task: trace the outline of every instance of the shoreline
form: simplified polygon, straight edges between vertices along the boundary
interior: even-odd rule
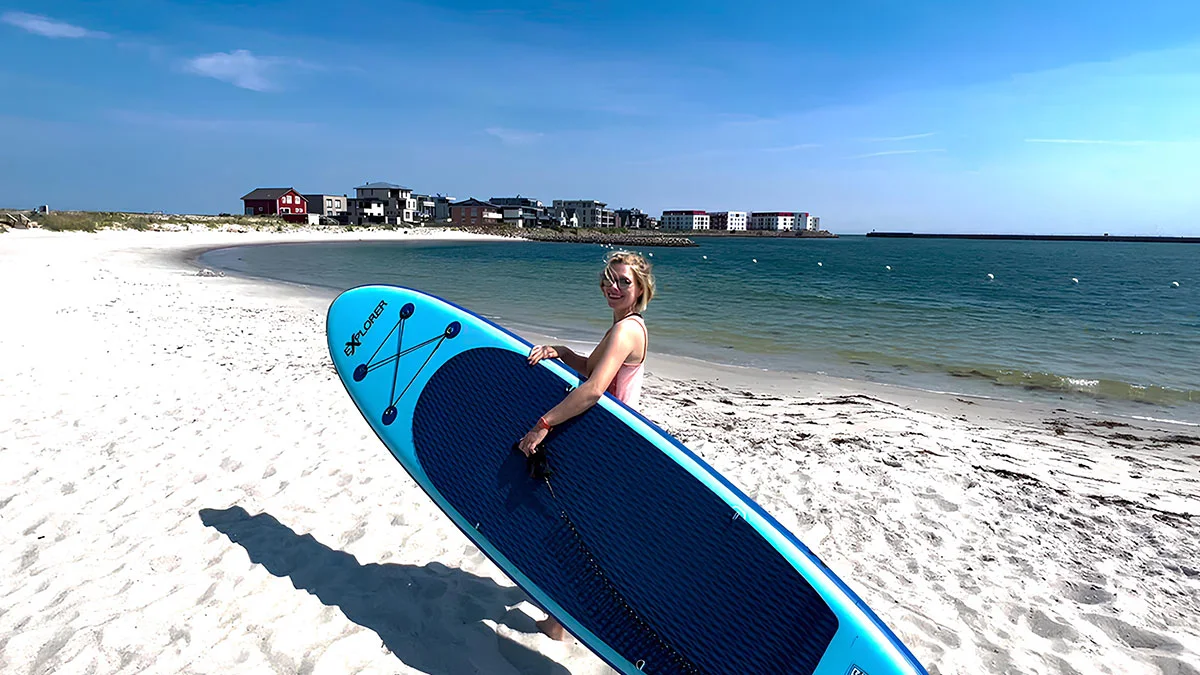
[[[875,396],[896,396],[945,411],[958,410],[960,414],[977,410],[976,405],[1005,409],[1011,415],[1022,419],[1063,413],[1092,418],[1114,418],[1131,423],[1153,424],[1162,428],[1185,432],[1200,427],[1200,423],[1166,417],[1169,412],[1161,404],[1089,396],[1084,393],[1042,389],[1039,393],[1047,398],[1058,394],[1058,401],[1017,398],[1027,387],[1008,386],[1000,388],[995,396],[949,389],[932,388],[898,382],[883,382],[798,369],[771,368],[718,361],[671,352],[652,351],[653,358],[664,365],[663,374],[688,379],[705,379],[708,372],[722,373],[737,386],[754,386],[765,380],[774,383],[776,393],[790,393],[778,384],[786,381],[802,386],[791,393],[798,395],[820,395],[821,388],[807,385],[820,382],[826,391],[864,390]],[[332,287],[302,283],[222,268],[223,273],[243,279],[304,289],[330,302],[341,291]],[[507,327],[536,345],[562,340],[574,349],[588,351],[593,345],[583,340],[553,336],[546,327],[522,323]],[[206,267],[198,259],[208,252],[229,246],[193,248],[179,258],[180,262],[199,269]],[[491,241],[530,241],[516,238],[483,235],[474,232],[462,233],[464,240]],[[265,245],[321,243],[325,240],[269,241],[244,245]],[[1147,406],[1146,414],[1139,414],[1138,404]],[[1106,405],[1115,406],[1118,410],[1096,410]]]
[[[331,371],[323,332],[325,303],[306,289],[258,279],[200,276],[179,251],[250,240],[246,234],[21,234],[0,236],[0,283],[13,290],[1,297],[0,347],[14,356],[0,372],[0,449],[8,469],[0,479],[0,590],[10,606],[0,617],[0,669],[187,672],[196,665],[228,672],[455,672],[608,674],[612,671],[579,644],[550,642],[532,624],[543,615],[457,531],[376,440]],[[816,378],[690,365],[652,352],[641,411],[729,479],[803,541],[883,619],[931,672],[998,673],[1017,672],[1184,673],[1200,660],[1200,570],[1200,440],[1194,431],[932,395],[924,406],[903,393]],[[261,240],[294,240],[294,234],[263,234]]]

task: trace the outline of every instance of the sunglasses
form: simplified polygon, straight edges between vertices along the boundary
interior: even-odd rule
[[[621,277],[610,278],[602,274],[600,278],[600,285],[602,288],[606,288],[611,285],[615,284],[621,289],[625,290],[630,288],[633,283],[632,279]]]

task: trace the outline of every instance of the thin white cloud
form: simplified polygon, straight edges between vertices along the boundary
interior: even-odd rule
[[[861,140],[868,142],[894,142],[912,140],[926,138],[936,135],[937,132],[929,132],[923,133],[889,137],[867,138]]]
[[[484,130],[486,133],[497,138],[506,145],[523,145],[532,143],[545,135],[540,132],[536,132],[500,127],[490,127]]]
[[[798,144],[782,146],[762,148],[762,151],[767,152],[786,152],[812,149],[822,147],[820,144],[812,143],[804,143],[802,144]]]
[[[858,155],[850,157],[850,159],[860,159],[872,157],[892,155],[917,154],[934,153],[947,152],[944,148],[935,148],[931,149],[921,149],[895,150],[876,152]]]
[[[1092,139],[1040,138],[1029,138],[1024,141],[1030,143],[1055,144],[1109,145],[1122,146],[1139,146],[1163,143],[1156,141],[1135,140],[1131,141]]]
[[[7,12],[0,16],[0,20],[34,34],[52,38],[106,38],[110,36],[106,33],[87,29],[82,27],[52,19],[43,15],[30,14],[21,12]]]
[[[196,57],[187,61],[185,67],[188,72],[230,83],[238,87],[255,91],[269,91],[279,88],[269,77],[271,69],[280,63],[279,59],[259,57],[247,50],[236,50],[231,52],[220,52]]]

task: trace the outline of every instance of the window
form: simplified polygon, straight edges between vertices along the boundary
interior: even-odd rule
[[[326,199],[326,207],[329,208],[333,208],[333,199]]]

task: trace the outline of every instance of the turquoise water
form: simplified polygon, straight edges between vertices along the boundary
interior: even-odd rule
[[[750,239],[699,239],[699,248],[646,250],[653,253],[660,294],[647,311],[654,350],[737,365],[828,374],[975,395],[1072,403],[1096,410],[1200,423],[1200,245],[1150,243],[905,240],[844,237],[830,240]],[[606,250],[600,246],[525,242],[403,243],[356,242],[243,247],[207,252],[202,263],[236,272],[341,290],[366,283],[396,283],[435,293],[516,329],[531,329],[569,340],[597,340],[612,320],[596,280]]]

